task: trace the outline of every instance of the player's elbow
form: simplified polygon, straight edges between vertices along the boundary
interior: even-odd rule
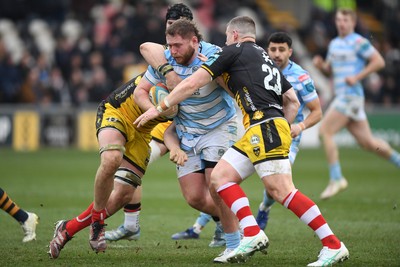
[[[385,68],[386,64],[384,59],[381,57],[380,64],[380,69],[381,69]]]
[[[320,108],[316,110],[315,113],[316,123],[320,121],[321,121],[323,115],[322,110],[321,108]]]
[[[386,64],[385,65],[385,61],[384,58],[378,53],[376,53],[374,59],[375,70],[378,71],[384,68]]]
[[[141,52],[148,50],[151,44],[150,42],[144,42],[146,43],[142,43],[139,48]]]

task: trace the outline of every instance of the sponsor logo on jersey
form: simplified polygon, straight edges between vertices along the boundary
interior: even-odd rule
[[[264,113],[261,111],[257,111],[253,113],[252,121],[253,120],[259,120],[263,118],[264,117]]]
[[[310,78],[311,77],[307,74],[302,74],[304,75],[299,76],[299,78],[298,78],[300,82],[303,82]]]
[[[119,93],[117,95],[116,93],[114,98],[115,100],[122,99],[127,95],[129,89],[134,86],[132,82],[129,86]]]
[[[108,117],[110,118],[106,118],[107,121],[115,123],[118,122],[118,119],[113,117]]]
[[[222,76],[224,81],[227,86],[230,78],[230,77],[229,73],[225,72],[222,74]]]
[[[310,82],[306,84],[305,87],[308,92],[310,92],[314,91],[314,87],[312,83]]]
[[[134,84],[137,85],[138,85],[138,84],[140,81],[142,77],[140,74],[135,80]]]
[[[200,89],[199,88],[197,89],[196,90],[192,95],[197,96],[201,95],[200,94]]]

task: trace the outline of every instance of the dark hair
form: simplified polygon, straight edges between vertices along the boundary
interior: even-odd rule
[[[232,19],[228,22],[227,29],[233,30],[237,30],[239,33],[241,37],[250,37],[255,38],[256,36],[256,26],[254,21],[251,17],[247,16],[237,16]]]
[[[292,40],[289,35],[285,32],[276,32],[272,34],[271,34],[268,39],[267,44],[267,48],[271,42],[276,43],[286,43],[290,49],[292,45]]]
[[[181,18],[185,18],[189,20],[193,20],[193,15],[189,7],[182,3],[177,3],[179,4],[175,4],[169,7],[166,14],[166,21],[171,19],[172,20],[177,20]]]
[[[166,35],[170,35],[173,36],[178,35],[185,39],[192,38],[190,37],[195,36],[197,37],[199,42],[202,40],[202,36],[199,31],[194,22],[184,18],[182,19],[177,20],[169,26],[166,30]]]

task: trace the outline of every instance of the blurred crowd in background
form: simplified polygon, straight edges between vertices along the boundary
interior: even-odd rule
[[[77,107],[100,102],[112,91],[135,75],[145,70],[147,65],[140,56],[139,45],[147,41],[165,43],[165,13],[170,4],[182,2],[188,5],[194,11],[195,19],[206,41],[222,46],[225,42],[225,30],[226,22],[236,15],[243,14],[250,15],[256,20],[258,29],[257,43],[265,47],[269,33],[279,30],[290,30],[284,27],[280,28],[271,23],[268,16],[259,5],[262,0],[201,0],[179,1],[155,0],[37,0],[33,1],[25,0],[0,0],[0,104],[28,103],[40,105],[57,105]],[[342,2],[373,17],[381,26],[381,31],[371,31],[360,18],[357,31],[370,40],[386,60],[386,68],[365,80],[367,104],[394,107],[400,105],[400,5],[397,0],[359,1],[347,1]],[[329,41],[336,35],[333,15],[339,0],[327,0],[323,1],[299,0],[310,5],[310,14],[308,22],[295,30],[311,58],[315,54],[325,55]]]

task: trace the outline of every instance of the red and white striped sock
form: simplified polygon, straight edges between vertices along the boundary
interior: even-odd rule
[[[91,214],[93,207],[94,203],[92,202],[87,209],[78,216],[67,222],[66,227],[67,232],[71,237],[81,230],[85,228],[91,224]]]
[[[249,205],[249,201],[247,197],[244,192],[238,184],[234,183],[227,183],[217,189],[218,194],[237,217],[239,219],[240,225],[244,232],[245,237],[258,235],[257,234],[261,231],[252,213]]]
[[[299,217],[301,221],[308,225],[316,234],[319,238],[324,246],[328,247],[332,249],[338,249],[341,245],[339,239],[335,236],[322,215],[317,205],[309,198],[296,189],[295,189],[285,198],[282,204],[289,209]]]
[[[107,214],[107,212],[105,208],[99,211],[96,211],[93,207],[92,212],[92,218],[91,223],[98,221],[101,223],[99,224],[104,224],[104,220],[108,217]]]

